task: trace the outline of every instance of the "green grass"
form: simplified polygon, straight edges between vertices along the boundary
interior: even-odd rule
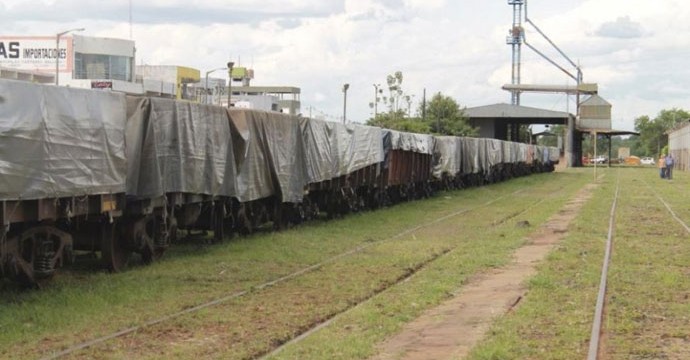
[[[687,344],[690,339],[690,303],[687,299],[690,292],[690,244],[687,233],[668,213],[652,192],[652,187],[673,207],[686,222],[690,222],[690,212],[686,209],[690,194],[686,190],[689,179],[687,174],[676,173],[673,182],[659,180],[656,169],[612,169],[603,171],[605,175],[593,198],[586,204],[567,237],[540,268],[539,273],[529,281],[529,292],[518,310],[504,317],[493,326],[490,336],[475,349],[469,359],[572,359],[586,357],[608,228],[608,219],[616,184],[620,181],[620,197],[618,205],[612,260],[610,267],[605,321],[603,325],[606,336],[604,348],[608,359],[684,359],[690,356]]]
[[[351,335],[359,334],[351,329],[373,328],[373,336],[344,336],[342,341],[362,343],[346,354],[338,355],[340,350],[315,349],[316,354],[327,352],[330,358],[345,358],[371,353],[376,340],[385,337],[424,309],[439,303],[457,289],[467,277],[479,271],[505,263],[512,249],[520,245],[528,229],[516,229],[513,219],[497,226],[492,224],[515,213],[525,203],[541,196],[553,198],[528,214],[530,223],[537,224],[559,208],[566,198],[586,180],[586,176],[576,173],[535,175],[492,186],[442,194],[430,200],[404,204],[381,211],[357,214],[338,221],[318,222],[280,233],[261,234],[232,240],[217,246],[186,245],[174,247],[163,261],[148,267],[138,267],[121,274],[91,273],[77,270],[59,277],[55,283],[41,291],[21,292],[5,289],[0,304],[0,357],[24,358],[47,353],[242,290],[247,290],[364,244],[373,244],[362,252],[341,259],[303,276],[202,311],[81,352],[84,357],[189,357],[204,351],[221,358],[241,358],[263,353],[313,325],[367,299],[416,268],[426,264],[418,274],[402,285],[393,286],[402,294],[385,303],[379,313],[361,315],[364,322],[345,327]],[[497,202],[393,240],[385,240],[402,231],[463,209],[473,208],[504,196]],[[358,306],[355,313],[389,295],[387,291]],[[426,263],[448,250],[453,250],[430,263]],[[311,337],[303,344],[310,350]]]
[[[521,201],[510,198],[468,215],[465,222],[460,223],[458,218],[442,224],[438,228],[421,231],[415,236],[428,240],[452,243],[453,250],[420,271],[406,282],[395,286],[337,318],[333,323],[298,343],[288,346],[274,357],[280,359],[364,359],[374,354],[376,344],[401,329],[404,324],[420,315],[424,310],[437,305],[450,297],[472,276],[489,268],[498,267],[507,263],[513,250],[524,243],[524,237],[532,230],[528,228],[518,228],[514,225],[518,220],[527,219],[534,225],[544,221],[564,203],[568,196],[583,184],[584,177],[577,175],[566,175],[558,174],[555,184],[547,180],[539,187],[520,194]],[[550,200],[517,217],[498,226],[493,225],[505,217],[516,213],[540,197],[546,197]]]

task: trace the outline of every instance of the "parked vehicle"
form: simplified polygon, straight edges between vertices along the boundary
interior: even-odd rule
[[[629,157],[625,159],[625,164],[628,165],[632,165],[637,166],[641,165],[641,160],[639,157],[635,156],[629,156]]]
[[[655,161],[654,158],[650,157],[643,157],[642,159],[641,157],[640,163],[643,165],[655,165]]]
[[[602,164],[607,163],[607,159],[606,156],[602,155],[597,156],[597,157],[590,159],[590,163],[593,164]]]

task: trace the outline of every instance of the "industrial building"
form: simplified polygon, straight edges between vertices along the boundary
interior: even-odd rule
[[[143,94],[142,85],[135,82],[135,41],[120,39],[80,36],[75,34],[61,37],[51,36],[0,36],[0,42],[15,50],[5,57],[0,57],[0,65],[5,69],[12,69],[24,75],[17,74],[16,80],[26,80],[46,83],[47,77],[52,76],[56,84],[83,88],[106,89],[132,94]],[[26,74],[35,74],[28,78]]]
[[[141,65],[136,67],[137,71],[137,82],[142,84],[144,93],[148,96],[152,96],[170,98],[181,100],[198,101],[198,95],[194,85],[199,83],[200,79],[200,70],[188,67],[169,65]]]
[[[300,113],[300,88],[289,86],[253,86],[249,83],[254,77],[254,70],[241,66],[227,68],[226,73],[230,72],[231,82],[240,84],[234,87],[223,78],[208,78],[209,74],[224,68],[207,71],[203,80],[200,70],[184,66],[170,65],[136,65],[136,53],[135,42],[131,40],[84,36],[69,33],[84,29],[74,29],[55,36],[0,36],[0,77],[10,79],[42,83],[54,83],[58,85],[116,91],[134,95],[145,95],[228,106],[228,100],[234,106],[281,112],[295,115]],[[227,97],[229,88],[233,96]]]
[[[674,129],[668,132],[668,137],[669,141],[668,145],[670,154],[675,158],[674,167],[679,170],[686,171],[690,170],[690,122],[683,122]]]

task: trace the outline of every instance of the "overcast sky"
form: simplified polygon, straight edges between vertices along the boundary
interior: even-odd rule
[[[386,76],[398,70],[404,74],[403,88],[406,93],[414,95],[415,109],[425,88],[429,97],[437,92],[453,97],[463,106],[470,107],[510,101],[510,94],[500,87],[510,82],[511,51],[505,40],[512,22],[512,7],[503,0],[214,0],[131,0],[132,34],[137,46],[137,64],[189,66],[203,71],[224,66],[229,59],[255,70],[254,85],[285,85],[301,87],[302,113],[338,118],[342,116],[342,85],[348,82],[348,120],[363,122],[373,114],[369,106],[374,96],[374,83],[385,84]],[[529,16],[563,51],[582,67],[585,82],[598,82],[601,96],[613,104],[613,128],[632,130],[634,118],[643,115],[655,116],[661,109],[676,107],[690,109],[690,2],[679,0],[529,0]],[[77,0],[0,0],[0,21],[3,25],[3,35],[51,35],[70,28],[85,27],[87,36],[130,38],[130,2],[126,0],[95,1]],[[523,46],[522,83],[573,84],[566,75]],[[522,95],[522,105],[574,113],[574,99],[561,95],[529,94]],[[526,26],[526,39],[570,70],[568,64],[530,27]]]

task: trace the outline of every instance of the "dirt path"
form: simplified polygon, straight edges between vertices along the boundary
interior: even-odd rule
[[[407,360],[463,358],[484,337],[494,318],[505,313],[517,305],[526,291],[524,281],[535,274],[537,265],[565,235],[569,225],[579,212],[582,206],[591,196],[592,189],[597,185],[589,184],[579,191],[559,212],[554,215],[540,228],[531,234],[526,245],[520,248],[513,254],[514,260],[511,264],[477,276],[469,281],[456,296],[439,306],[428,311],[414,321],[405,326],[402,331],[379,346],[379,354],[373,360],[405,359]]]

